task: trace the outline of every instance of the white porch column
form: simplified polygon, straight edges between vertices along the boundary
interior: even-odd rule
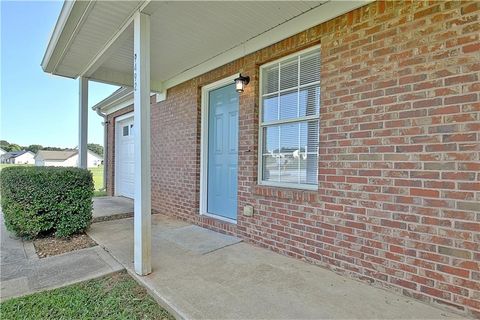
[[[80,77],[79,80],[79,133],[78,150],[79,154],[78,163],[78,167],[83,168],[87,168],[87,160],[88,126],[88,78]]]
[[[150,148],[151,144],[150,139],[150,74],[150,17],[144,13],[136,12],[134,19],[134,156],[135,160],[134,203],[134,262],[135,272],[140,275],[148,275],[151,271],[151,171]]]

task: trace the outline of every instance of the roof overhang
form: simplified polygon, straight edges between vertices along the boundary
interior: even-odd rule
[[[86,77],[95,81],[122,86],[131,87],[133,80],[133,15],[139,11],[151,16],[151,88],[153,92],[163,93],[169,88],[253,52],[373,1],[374,0],[357,0],[345,1],[323,0],[321,1],[271,1],[265,2],[205,1],[195,2],[175,1],[171,2],[153,1],[66,1],[63,6],[41,64],[45,72],[69,78]]]
[[[128,106],[133,103],[133,89],[130,87],[121,87],[109,96],[96,104],[91,108],[94,110],[99,110],[108,114],[120,109]]]
[[[92,109],[96,111],[98,110],[107,115],[129,106],[133,105],[134,99],[133,88],[129,87],[121,87],[110,95],[93,106]],[[155,96],[155,101],[157,102],[162,101],[166,98],[163,94],[155,93],[151,93],[151,97]]]

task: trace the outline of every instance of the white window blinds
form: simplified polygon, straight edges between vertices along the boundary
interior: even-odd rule
[[[311,187],[317,185],[318,161],[319,118],[320,100],[320,48],[311,50],[273,62],[261,67],[261,95],[260,148],[261,152],[260,167],[261,182],[267,184],[291,187]]]

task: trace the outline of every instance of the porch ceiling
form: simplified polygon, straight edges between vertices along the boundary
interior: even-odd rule
[[[42,62],[42,66],[45,72],[72,78],[83,76],[93,80],[126,86],[131,86],[133,77],[133,30],[132,16],[138,10],[151,15],[151,75],[152,91],[160,91],[202,73],[273,43],[310,27],[360,6],[370,1],[325,1],[221,2],[205,1],[196,2],[128,1],[101,1],[91,2],[77,1],[65,3]]]

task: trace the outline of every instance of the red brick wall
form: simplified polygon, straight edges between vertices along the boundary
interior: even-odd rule
[[[337,272],[443,307],[480,317],[480,83],[478,73],[480,69],[480,2],[405,1],[401,2],[376,2],[313,28],[168,90],[168,99],[152,107],[152,182],[152,209],[219,231],[237,235],[250,242],[278,252],[327,267]],[[322,46],[319,179],[319,192],[304,191],[257,186],[258,97],[258,79],[259,65],[318,43]],[[202,86],[239,72],[249,75],[252,80],[240,98],[238,195],[239,199],[238,224],[234,225],[199,216],[200,136],[200,95]],[[250,218],[240,215],[245,204],[254,205],[255,215]]]
[[[419,2],[410,5],[394,2],[378,3],[358,11],[332,22],[335,32],[321,39],[324,63],[322,71],[323,102],[320,141],[322,147],[320,163],[320,220],[317,226],[324,232],[314,241],[320,241],[314,253],[321,255],[321,262],[357,275],[368,280],[393,285],[405,294],[427,301],[468,310],[480,317],[480,173],[480,83],[478,77],[480,66],[479,16],[480,2]],[[346,24],[352,27],[338,27]]]

